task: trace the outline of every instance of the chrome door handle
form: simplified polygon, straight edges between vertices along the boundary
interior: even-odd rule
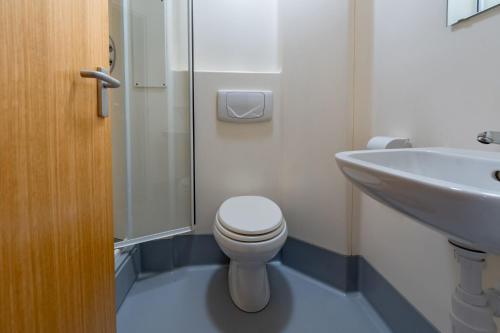
[[[106,69],[99,67],[98,66],[97,70],[90,70],[84,69],[80,70],[80,76],[84,78],[92,78],[97,80],[98,86],[98,112],[99,116],[104,118],[109,116],[109,107],[108,88],[116,88],[120,87],[120,81],[113,77],[109,75]]]
[[[93,78],[104,82],[103,83],[104,88],[119,88],[121,83],[120,82],[120,81],[114,78],[110,75],[107,72],[107,71],[101,68],[98,68],[98,70],[90,70],[82,69],[80,72],[81,77],[86,78]]]

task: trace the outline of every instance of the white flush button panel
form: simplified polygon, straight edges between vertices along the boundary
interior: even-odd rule
[[[218,119],[222,121],[242,123],[261,122],[271,120],[273,111],[273,93],[270,91],[246,91],[218,90]]]

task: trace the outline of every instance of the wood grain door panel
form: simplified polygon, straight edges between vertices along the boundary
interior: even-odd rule
[[[79,69],[103,66],[108,62],[108,27],[107,0],[1,0],[0,5],[0,331],[5,332],[115,332],[111,166],[110,120],[97,117],[97,91],[95,80],[83,79],[79,77]]]

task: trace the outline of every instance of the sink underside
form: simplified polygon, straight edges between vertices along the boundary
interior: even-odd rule
[[[500,182],[495,177],[496,171],[500,170],[500,154],[474,151],[442,148],[424,148],[420,149],[400,149],[344,152],[336,155],[337,162],[343,173],[365,193],[382,203],[414,218],[424,224],[445,233],[448,237],[465,245],[491,253],[500,254]]]

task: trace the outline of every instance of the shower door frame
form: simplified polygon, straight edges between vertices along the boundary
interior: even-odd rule
[[[191,222],[189,226],[165,231],[157,233],[124,240],[114,243],[115,250],[125,251],[138,244],[154,240],[168,238],[179,235],[191,233],[195,230],[196,220],[195,189],[195,156],[194,152],[195,138],[194,124],[195,126],[194,113],[194,62],[193,15],[193,0],[187,0],[188,4],[188,64],[189,86],[189,102],[190,100],[189,113],[190,145],[189,144],[190,154],[190,171],[191,183],[190,181]],[[127,196],[127,200],[130,200],[131,193],[129,189]],[[126,89],[130,83],[127,77],[126,84]],[[127,167],[128,173],[130,167],[128,164]]]

